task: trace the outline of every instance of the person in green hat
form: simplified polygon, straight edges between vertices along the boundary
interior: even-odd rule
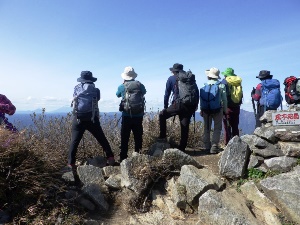
[[[230,139],[235,136],[239,136],[239,123],[240,107],[242,103],[243,94],[242,85],[242,79],[234,73],[234,69],[230,68],[228,68],[222,73],[224,76],[224,78],[221,83],[222,83],[226,86],[227,98],[228,106],[228,110],[226,115],[224,114],[223,118],[224,130],[225,138],[224,136],[225,144],[227,145]]]

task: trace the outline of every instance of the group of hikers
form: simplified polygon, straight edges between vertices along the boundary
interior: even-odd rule
[[[192,117],[198,109],[200,104],[200,114],[203,118],[204,129],[203,140],[206,153],[215,154],[221,151],[219,147],[222,129],[224,127],[224,141],[226,145],[233,136],[239,136],[239,122],[240,108],[243,98],[242,78],[234,73],[234,69],[228,68],[220,73],[225,77],[221,80],[219,69],[213,67],[204,71],[207,77],[207,82],[199,89],[196,83],[195,75],[190,71],[185,71],[182,64],[176,63],[169,69],[172,74],[167,80],[164,97],[164,107],[159,113],[159,124],[160,132],[157,138],[157,142],[163,142],[167,140],[166,120],[177,115],[178,115],[181,129],[181,135],[178,149],[185,152],[187,147],[189,132],[189,125]],[[96,87],[94,83],[98,79],[89,71],[82,71],[80,76],[77,80],[79,84],[75,86],[73,96],[74,98],[72,102],[73,110],[72,133],[68,156],[68,167],[75,169],[76,156],[77,150],[85,130],[88,130],[96,139],[102,147],[105,152],[107,159],[107,165],[115,165],[115,156],[100,124],[100,118],[98,104],[100,97],[100,90]],[[143,133],[143,118],[145,110],[145,100],[146,88],[141,82],[136,80],[137,74],[132,66],[127,66],[121,76],[123,82],[117,89],[116,96],[121,99],[119,109],[122,113],[121,130],[121,142],[119,163],[128,157],[128,145],[131,131],[133,132],[134,140],[134,151],[138,153],[142,151]],[[261,125],[259,119],[266,110],[275,110],[280,106],[282,107],[282,96],[280,90],[280,82],[271,75],[269,70],[261,70],[256,78],[260,79],[261,82],[252,90],[251,95],[253,105],[256,117],[256,127]],[[299,78],[291,76],[284,80],[285,90],[285,99],[288,104],[300,104],[300,85]],[[16,109],[13,105],[4,95],[0,95],[0,123],[4,124],[6,128],[15,132],[18,130],[6,120],[5,114],[13,115]],[[211,136],[211,131],[212,121],[214,125],[212,137]]]

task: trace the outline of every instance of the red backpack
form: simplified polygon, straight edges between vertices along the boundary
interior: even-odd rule
[[[294,76],[290,76],[285,79],[283,84],[285,85],[284,92],[285,90],[285,99],[288,104],[299,104],[300,102],[300,93],[297,89],[297,83],[299,79]]]

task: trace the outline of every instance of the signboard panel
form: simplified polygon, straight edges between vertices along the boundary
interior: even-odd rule
[[[285,125],[283,126],[294,125],[300,125],[300,111],[292,111],[288,112],[286,111],[284,112],[278,112],[272,113],[272,117],[273,125],[276,126]]]

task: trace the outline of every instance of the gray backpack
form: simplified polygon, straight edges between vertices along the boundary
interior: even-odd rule
[[[77,120],[78,119],[82,121],[93,121],[94,123],[94,119],[96,115],[99,117],[99,112],[97,94],[97,89],[93,83],[83,83],[76,94],[72,102],[73,110],[73,114],[77,116]]]
[[[194,106],[196,107],[199,101],[199,92],[197,84],[196,85],[195,75],[190,71],[184,72],[186,71],[180,71],[178,75],[177,76],[177,83],[179,91],[179,96],[180,102],[186,105]]]
[[[145,99],[143,94],[141,90],[141,83],[138,81],[129,81],[131,82],[126,82],[124,83],[125,89],[125,93],[124,97],[121,102],[120,107],[120,111],[123,111],[131,115],[134,115],[139,114],[144,112],[145,108]]]

